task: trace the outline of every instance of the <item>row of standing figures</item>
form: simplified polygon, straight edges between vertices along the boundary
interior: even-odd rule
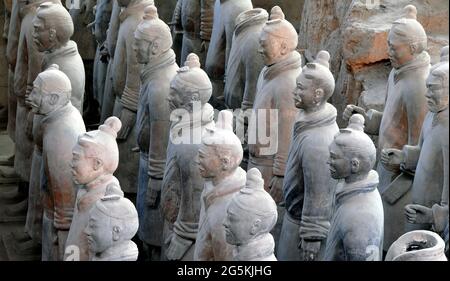
[[[195,8],[179,0],[170,26],[182,25],[187,12],[198,11],[200,16],[192,22],[201,26],[199,36],[183,29],[182,67],[178,66],[173,44],[173,30],[160,18],[152,0],[119,1],[96,1],[94,32],[105,40],[98,44],[94,68],[94,97],[100,105],[102,126],[88,133],[81,114],[85,89],[85,68],[76,43],[70,39],[74,33],[73,15],[58,1],[13,2],[8,35],[8,52],[11,113],[7,130],[15,143],[14,169],[28,188],[28,210],[25,230],[32,245],[40,245],[42,260],[136,260],[139,251],[151,260],[381,260],[387,250],[385,260],[445,260],[444,249],[448,239],[448,47],[443,48],[440,63],[430,66],[425,29],[416,19],[417,11],[413,5],[405,7],[404,16],[394,23],[388,35],[389,54],[393,68],[389,78],[384,112],[348,105],[343,114],[348,123],[348,128],[339,129],[336,123],[337,111],[328,101],[334,92],[335,82],[329,68],[330,54],[321,50],[314,59],[303,66],[301,55],[297,52],[298,34],[277,5],[269,12],[252,6],[251,1],[205,1]],[[131,239],[137,234],[142,243],[140,251]],[[379,135],[377,148],[367,134]],[[269,130],[269,143],[263,140]],[[201,68],[201,61],[206,61],[205,70]]]

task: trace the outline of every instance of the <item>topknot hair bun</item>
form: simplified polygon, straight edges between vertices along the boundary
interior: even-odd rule
[[[99,130],[103,131],[109,134],[115,138],[117,137],[117,134],[120,130],[122,126],[120,119],[114,116],[107,118],[104,123],[104,124],[99,127]]]

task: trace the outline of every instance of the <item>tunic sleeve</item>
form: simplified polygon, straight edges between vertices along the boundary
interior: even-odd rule
[[[133,45],[135,41],[134,36],[134,30],[129,29],[126,35],[126,61],[127,67],[125,87],[123,91],[122,98],[122,106],[134,112],[138,111],[137,110],[137,104],[139,99],[140,89],[140,81],[141,65],[137,62],[137,58],[133,49]]]
[[[302,156],[302,161],[304,185],[304,202],[300,226],[300,237],[306,240],[323,240],[327,237],[330,226],[331,213],[336,183],[331,177],[327,162],[329,157],[328,146],[316,142],[315,144],[305,145]]]
[[[447,226],[449,222],[449,211],[448,207],[449,201],[449,152],[448,139],[449,138],[445,137],[443,148],[442,150],[443,154],[443,166],[444,170],[443,175],[443,187],[441,201],[440,205],[435,204],[432,208],[434,221],[433,226],[436,232],[443,232]],[[448,130],[447,135],[448,137]]]
[[[201,0],[201,15],[200,34],[200,38],[204,41],[210,41],[211,36],[212,32],[213,23],[214,9],[214,0]]]
[[[168,157],[165,170],[163,181],[161,189],[161,199],[160,206],[163,217],[168,221],[172,223],[176,221],[178,215],[180,203],[181,193],[180,174],[180,170],[176,160],[176,156],[174,154],[172,157]]]
[[[365,121],[365,132],[368,134],[374,135],[378,135],[379,134],[379,130],[383,113],[375,110],[374,109],[370,109],[367,113],[367,117]]]

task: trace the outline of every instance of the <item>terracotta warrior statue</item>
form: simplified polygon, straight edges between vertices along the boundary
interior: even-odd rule
[[[264,61],[259,51],[260,47],[259,40],[262,31],[269,17],[267,11],[261,8],[256,8],[241,13],[236,19],[236,25],[233,37],[233,43],[230,50],[227,68],[225,72],[225,84],[224,95],[227,108],[236,109],[240,108],[244,111],[253,107],[253,102],[255,98],[258,78],[261,71],[264,66]]]
[[[103,93],[103,99],[101,103],[101,115],[100,122],[103,122],[114,113],[113,112],[115,99],[115,95],[112,91],[114,71],[114,56],[117,42],[119,26],[120,26],[120,18],[121,6],[119,6],[118,0],[112,0],[112,9],[109,23],[107,29],[105,43],[101,53],[102,59],[107,61],[106,78]]]
[[[17,49],[17,56],[14,75],[14,93],[17,100],[15,134],[15,150],[14,167],[15,171],[27,187],[30,180],[31,166],[31,160],[33,152],[33,140],[32,131],[34,114],[31,112],[31,108],[25,104],[25,97],[30,94],[33,87],[33,82],[41,70],[41,64],[43,55],[41,50],[34,44],[33,31],[33,19],[39,6],[45,0],[36,0],[32,1],[18,1],[20,10],[18,15],[21,19],[19,39]],[[55,0],[55,2],[60,4],[60,1]],[[25,200],[25,211],[27,205]]]
[[[183,65],[189,53],[196,53],[200,58],[201,63],[205,62],[212,30],[213,24],[214,4],[214,0],[178,0],[174,12],[171,24],[173,27],[175,33],[182,32],[182,46],[180,62]]]
[[[258,79],[252,115],[249,126],[249,164],[248,169],[255,167],[259,169],[264,179],[266,191],[270,191],[276,202],[281,201],[281,191],[287,158],[287,154],[291,140],[291,133],[295,117],[298,111],[291,99],[296,84],[295,80],[301,74],[301,56],[295,49],[298,43],[296,30],[284,17],[282,10],[276,5],[271,12],[270,20],[264,26],[259,39],[260,45],[259,51],[263,59],[265,65]],[[257,130],[274,130],[270,121],[275,113],[270,110],[277,110],[278,127],[271,140],[264,144],[264,140],[254,139],[262,133]],[[265,124],[265,129],[261,129],[261,124]],[[265,131],[263,136],[267,136]]]
[[[385,261],[448,261],[444,253],[444,242],[440,236],[433,232],[425,230],[416,230],[404,234],[395,241],[390,247],[385,258]]]
[[[329,161],[331,176],[335,179],[340,180],[336,188],[333,216],[329,233],[326,241],[325,260],[334,261],[382,261],[382,250],[384,218],[381,197],[377,188],[378,182],[378,173],[371,168],[375,166],[376,156],[376,148],[369,136],[364,133],[364,116],[355,113],[350,119],[348,128],[342,130],[335,137],[329,149],[330,153]]]
[[[264,189],[264,181],[261,174],[258,169],[252,168],[247,173],[245,187],[240,190],[232,199],[228,206],[224,223],[227,244],[228,243],[234,246],[233,257],[233,261],[275,261],[277,260],[274,254],[275,241],[270,232],[276,223],[278,214],[276,205],[273,199]]]
[[[235,26],[235,21],[240,13],[253,9],[253,6],[251,0],[215,0],[214,11],[214,18],[211,39],[207,54],[205,65],[205,69],[211,79],[213,86],[213,95],[210,103],[216,108],[224,108],[224,100],[223,93],[224,87],[225,71],[229,58]]]
[[[74,28],[71,16],[64,6],[54,3],[46,2],[41,4],[33,21],[34,30],[33,37],[38,50],[45,53],[42,63],[42,69],[46,69],[50,64],[58,64],[61,70],[69,77],[72,87],[71,103],[82,113],[85,82],[85,70],[82,59],[78,52],[77,44],[69,38],[74,34]]]
[[[439,63],[433,67],[426,81],[428,90],[425,95],[429,112],[427,114],[424,121],[418,145],[416,146],[405,145],[402,150],[394,149],[386,149],[382,151],[381,162],[386,165],[400,165],[404,170],[416,171],[412,187],[412,204],[406,205],[405,210],[408,221],[414,224],[407,224],[410,229],[434,230],[440,234],[443,233],[448,223],[448,210],[449,160],[449,108],[449,65],[448,61]]]
[[[114,57],[112,88],[115,100],[114,105],[113,115],[120,118],[122,124],[122,128],[117,137],[119,148],[119,158],[121,159],[116,175],[122,185],[126,196],[135,201],[137,191],[139,164],[139,155],[135,136],[137,129],[135,125],[141,84],[140,77],[142,65],[138,63],[134,47],[135,42],[134,33],[144,14],[145,7],[155,4],[153,0],[118,0],[118,4],[123,8],[119,15],[120,23]]]
[[[10,19],[9,23],[8,34],[8,39],[6,47],[6,59],[8,63],[8,118],[7,131],[10,138],[14,143],[15,140],[16,112],[17,104],[17,100],[14,89],[14,76],[16,65],[21,26],[21,21],[20,12],[22,3],[18,1],[12,1],[12,6]]]
[[[42,139],[42,163],[45,174],[43,182],[41,182],[42,189],[43,210],[44,208],[42,231],[42,260],[62,260],[63,250],[72,220],[75,198],[76,187],[73,183],[70,167],[70,161],[72,157],[72,148],[75,144],[79,135],[85,133],[85,127],[80,112],[70,103],[71,87],[69,78],[59,69],[58,65],[52,65],[47,69],[39,74],[33,85],[33,90],[27,100],[36,114],[44,115],[41,121]]]
[[[97,0],[97,3],[95,7],[95,20],[93,26],[93,31],[97,45],[96,50],[94,61],[93,72],[93,94],[94,98],[98,103],[101,109],[103,101],[103,97],[107,74],[108,60],[107,55],[106,44],[106,40],[107,32],[109,24],[111,17],[113,6],[113,0]]]
[[[201,176],[205,179],[205,184],[200,201],[201,206],[198,232],[195,247],[194,256],[194,260],[199,261],[229,261],[233,259],[233,246],[226,242],[225,231],[223,223],[226,217],[227,207],[236,193],[245,186],[246,176],[246,172],[239,166],[243,156],[243,151],[241,143],[239,139],[233,132],[233,115],[230,111],[224,110],[219,113],[215,129],[208,130],[202,140],[202,144],[199,149],[198,156],[198,164]]]
[[[139,223],[137,211],[135,207],[131,201],[123,197],[123,194],[117,194],[116,189],[109,187],[106,191],[104,197],[97,200],[89,212],[88,223],[84,231],[87,238],[89,251],[90,261],[136,261],[138,257],[139,252],[136,244],[131,240],[137,232]]]
[[[74,144],[72,152],[72,161],[70,165],[72,172],[74,184],[80,185],[74,206],[73,220],[66,244],[64,258],[65,261],[82,261],[89,260],[88,241],[86,234],[84,230],[88,224],[89,212],[96,202],[105,195],[106,190],[108,187],[117,189],[117,192],[123,195],[121,191],[119,182],[113,175],[118,166],[119,158],[119,154],[116,139],[117,133],[121,127],[121,123],[119,119],[115,117],[109,117],[101,127],[97,130],[78,135],[78,142]]]
[[[12,1],[11,17],[8,32],[8,40],[6,46],[6,59],[8,63],[8,119],[7,130],[9,138],[15,143],[16,128],[17,98],[17,92],[15,84],[15,80],[20,76],[15,76],[15,71],[17,63],[24,64],[26,63],[23,57],[18,58],[19,42],[25,40],[24,31],[21,37],[21,20],[22,22],[21,12],[22,8],[26,5],[21,1]],[[25,181],[22,183],[18,183],[17,193],[15,195],[15,199],[20,200],[19,204],[10,205],[6,207],[5,213],[9,213],[9,207],[12,215],[18,215],[15,210],[19,210],[20,215],[26,212],[28,192],[28,178],[21,177],[17,170],[22,169],[24,158],[23,154],[27,154],[26,146],[29,144],[26,138],[24,147],[19,144],[19,152],[21,159],[19,162],[15,161],[15,155],[8,155],[3,164],[10,166],[15,166],[12,170],[9,166],[8,168],[10,176],[17,178],[18,177]],[[7,171],[2,166],[0,169],[3,177]],[[29,240],[29,235],[23,232],[24,239]],[[27,83],[26,78],[24,80],[22,76],[21,84]],[[24,51],[23,42],[21,44],[22,53]],[[25,72],[22,65],[22,74]],[[23,89],[23,86],[18,87]],[[25,111],[22,111],[23,116]],[[21,121],[23,125],[25,122]]]
[[[84,111],[82,114],[87,125],[98,124],[99,112],[98,104],[94,98],[93,89],[93,76],[94,62],[96,51],[96,41],[90,25],[94,20],[93,8],[96,4],[97,0],[77,0],[72,2],[77,5],[69,5],[69,10],[74,26],[74,32],[71,39],[77,44],[80,56],[82,58],[85,70],[85,80]]]
[[[169,103],[171,110],[175,110],[171,114],[171,122],[170,137],[167,152],[167,157],[161,192],[161,209],[165,219],[163,238],[167,243],[163,248],[163,254],[162,259],[177,260],[193,260],[195,245],[198,229],[200,210],[200,200],[204,182],[197,165],[193,160],[196,156],[204,134],[207,129],[214,127],[214,111],[211,105],[207,103],[212,93],[212,85],[206,73],[200,67],[200,62],[198,56],[191,53],[187,58],[185,66],[179,69],[170,86]]]
[[[335,107],[327,102],[334,92],[335,84],[334,78],[329,69],[330,54],[325,51],[320,51],[316,56],[315,62],[306,64],[297,80],[297,86],[294,92],[294,104],[300,110],[295,118],[295,122],[292,131],[292,140],[289,151],[285,172],[283,187],[283,193],[286,211],[283,221],[277,252],[278,260],[322,260],[324,255],[326,240],[329,233],[336,182],[331,176],[328,163],[329,155],[329,147],[339,130],[336,121],[337,113]]]
[[[142,64],[140,101],[138,107],[136,124],[138,133],[137,138],[140,151],[138,188],[137,197],[137,206],[140,222],[138,236],[144,243],[146,250],[147,258],[151,260],[160,260],[160,253],[162,242],[163,223],[159,205],[162,182],[166,160],[166,154],[169,137],[170,121],[170,111],[168,99],[170,88],[170,82],[177,73],[178,67],[175,61],[175,54],[172,48],[172,38],[170,28],[159,18],[156,7],[152,5],[145,8],[144,20],[138,26],[135,32],[136,52],[138,63]]]
[[[367,111],[354,105],[348,105],[344,112],[344,119],[348,119],[354,113],[362,114],[365,118],[365,131],[369,134],[378,135],[377,158],[379,159],[383,150],[389,148],[402,149],[404,145],[418,145],[420,132],[427,111],[426,104],[426,81],[430,68],[430,57],[427,52],[427,36],[423,27],[416,19],[417,11],[414,6],[408,4],[405,8],[405,16],[394,22],[388,36],[389,57],[393,68],[389,76],[384,111],[380,112],[372,109]],[[410,172],[401,170],[399,165],[385,165],[379,160],[377,167],[380,182],[378,188],[382,196],[385,215],[384,240],[384,251],[401,235],[405,232],[405,221],[403,211],[404,206],[411,202],[411,188],[413,176]]]

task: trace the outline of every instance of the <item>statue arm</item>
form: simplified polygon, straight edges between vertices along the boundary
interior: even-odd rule
[[[15,70],[17,55],[17,51],[21,26],[20,22],[21,20],[19,14],[19,6],[18,1],[13,1],[12,11],[11,14],[8,32],[8,38],[6,54],[7,60],[11,70]]]
[[[256,94],[257,90],[257,84],[259,80],[260,73],[264,66],[262,58],[258,52],[254,49],[250,49],[249,55],[245,56],[245,85],[242,104],[241,106],[242,110],[252,109]]]
[[[113,66],[114,72],[112,76],[113,77],[112,82],[112,88],[114,96],[120,96],[125,87],[125,83],[127,70],[126,58],[124,50],[125,50],[125,43],[123,39],[116,43],[120,45],[116,47],[117,54],[114,54],[114,59]],[[108,48],[110,47],[108,44]]]
[[[310,241],[325,241],[330,227],[330,220],[336,183],[331,178],[327,161],[329,157],[328,147],[329,146],[308,140],[313,143],[303,146],[302,160],[304,187],[304,202],[302,210],[302,215],[300,225],[300,236],[303,240]]]
[[[113,6],[107,32],[106,44],[108,48],[110,56],[114,57],[117,42],[118,38],[118,33],[120,22],[119,16],[121,9],[117,2],[117,0],[113,0]]]
[[[148,162],[148,166],[149,184],[148,188],[153,189],[158,192],[161,191],[161,182],[163,178],[166,162],[166,155],[167,147],[170,125],[168,121],[164,121],[155,121],[151,122],[150,127],[149,157]]]
[[[276,176],[284,177],[287,159],[291,140],[292,136],[292,129],[297,111],[290,97],[289,99],[286,94],[285,96],[280,96],[278,102],[278,131],[277,150],[275,156],[274,155],[273,174]]]
[[[125,85],[122,96],[122,103],[123,107],[133,112],[137,112],[137,106],[139,98],[140,92],[140,78],[141,66],[138,62],[133,48],[133,45],[135,41],[134,36],[134,32],[130,31],[126,36],[126,40],[125,44],[126,50],[126,65],[127,63],[126,72],[126,78]]]
[[[212,32],[214,15],[214,0],[201,0],[201,15],[200,22],[201,20],[200,29],[200,38],[204,41],[210,41]]]
[[[174,223],[178,215],[181,196],[181,185],[179,181],[180,177],[180,170],[176,162],[176,157],[170,157],[167,161],[164,175],[161,190],[161,201],[160,206],[163,217],[169,222]]]
[[[365,132],[368,134],[374,135],[378,135],[381,122],[383,115],[383,113],[373,109],[371,109],[367,111],[367,112],[365,120]]]
[[[441,199],[441,204],[436,204],[432,207],[433,221],[433,227],[436,232],[443,232],[445,228],[449,222],[449,166],[449,159],[448,138],[446,138],[443,151],[443,166],[444,170],[443,177],[443,187]]]
[[[48,183],[54,202],[54,227],[58,230],[69,230],[72,220],[74,209],[76,194],[76,189],[73,183],[69,164],[72,157],[71,152],[66,148],[75,146],[76,137],[66,138],[61,139],[61,134],[55,134],[51,131],[49,131],[44,140],[44,154],[46,155],[48,167],[47,173],[48,177]],[[54,148],[56,143],[65,143],[64,147]]]
[[[411,171],[415,171],[420,155],[421,149],[421,145],[412,146],[410,145],[404,145],[402,152],[403,156],[403,160],[401,164],[401,168],[405,170]]]
[[[183,30],[181,22],[182,1],[183,0],[178,0],[175,7],[172,18],[170,24],[171,27],[174,32],[178,32]]]
[[[425,90],[424,91],[425,85],[417,84],[411,86],[404,90],[402,97],[404,106],[406,108],[408,132],[408,145],[417,145],[419,142],[419,138],[421,133],[422,125],[428,110],[426,105]]]

